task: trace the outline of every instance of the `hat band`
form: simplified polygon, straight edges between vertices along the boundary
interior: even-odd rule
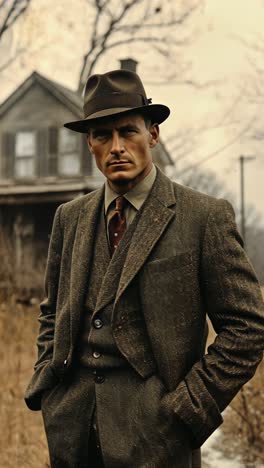
[[[114,92],[114,93],[102,95],[102,93],[98,99],[98,96],[89,101],[85,103],[83,108],[85,117],[86,118],[95,113],[104,110],[117,107],[129,107],[134,108],[144,106],[149,104],[148,99],[144,96],[140,94],[136,93],[124,93]]]

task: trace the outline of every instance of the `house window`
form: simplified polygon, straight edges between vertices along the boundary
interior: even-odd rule
[[[59,165],[58,163],[59,174],[67,176],[72,176],[80,174],[81,166],[80,160],[79,141],[79,135],[74,133],[70,131],[65,128],[61,128],[59,132]]]
[[[14,173],[15,177],[22,178],[31,177],[35,176],[35,166],[36,144],[36,134],[32,131],[21,131],[16,134],[15,139],[15,150]]]

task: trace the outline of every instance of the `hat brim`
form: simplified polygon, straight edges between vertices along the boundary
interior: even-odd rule
[[[134,113],[138,113],[150,118],[153,124],[154,123],[160,124],[167,119],[170,113],[170,109],[166,106],[162,104],[152,104],[144,106],[133,108],[112,108],[103,110],[93,114],[85,119],[69,122],[64,124],[64,128],[65,127],[76,132],[83,133],[87,133],[88,129],[95,123],[100,120],[104,120],[110,117],[133,112]]]

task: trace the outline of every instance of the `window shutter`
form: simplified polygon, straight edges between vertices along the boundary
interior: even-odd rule
[[[56,127],[50,127],[48,131],[49,136],[48,155],[47,175],[54,176],[56,176],[58,172],[58,128]]]
[[[35,154],[36,159],[37,175],[41,177],[44,177],[48,175],[48,137],[47,130],[45,129],[40,129],[37,133],[37,147],[36,156]]]
[[[2,134],[2,165],[1,163],[2,169],[2,176],[6,178],[12,178],[14,175],[14,169],[15,147],[15,135],[11,133],[7,132],[6,132]]]
[[[82,139],[81,144],[82,160],[82,174],[85,175],[92,175],[92,155],[91,155],[86,141],[86,137],[82,135],[81,138]]]

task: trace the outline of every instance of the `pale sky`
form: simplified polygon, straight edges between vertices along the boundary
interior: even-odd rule
[[[241,40],[250,42],[262,36],[264,49],[264,36],[262,32],[264,21],[264,0],[206,0],[203,14],[197,16],[194,26],[195,40],[191,46],[183,51],[185,59],[192,63],[191,76],[194,81],[200,83],[210,82],[210,86],[201,87],[187,86],[174,80],[168,81],[164,80],[166,65],[157,60],[151,49],[142,51],[142,43],[139,47],[115,49],[99,62],[95,71],[100,73],[119,67],[119,59],[131,56],[139,61],[138,71],[144,81],[148,96],[153,98],[153,102],[167,104],[171,109],[171,116],[161,127],[162,138],[170,151],[175,145],[175,136],[180,130],[184,132],[186,139],[191,138],[193,128],[197,134],[189,153],[177,166],[179,171],[185,166],[200,164],[203,159],[235,139],[249,124],[253,124],[253,116],[262,114],[264,95],[254,105],[250,104],[248,96],[250,84],[254,82],[248,60],[249,52]],[[0,76],[0,97],[1,101],[35,69],[46,76],[74,89],[76,85],[86,42],[86,31],[90,21],[83,7],[87,4],[86,0],[58,0],[55,4],[50,0],[34,0],[33,7],[37,11],[30,23],[25,21],[17,26],[15,39],[25,37],[25,30],[35,38],[30,40],[30,48]],[[246,200],[255,206],[264,223],[264,155],[262,151],[263,144],[254,142],[245,135],[240,135],[236,143],[198,167],[214,171],[227,186],[227,190],[233,192],[236,203],[239,204],[239,169],[238,158],[241,154],[257,156],[255,160],[246,164]],[[0,64],[4,51],[4,46],[10,48],[7,37],[5,43],[0,49]],[[259,64],[264,66],[264,52],[258,56]],[[253,126],[262,130],[262,123],[260,119]],[[173,158],[177,161],[177,151],[172,151]],[[178,56],[172,58],[174,69]],[[157,86],[157,80],[163,83]]]

